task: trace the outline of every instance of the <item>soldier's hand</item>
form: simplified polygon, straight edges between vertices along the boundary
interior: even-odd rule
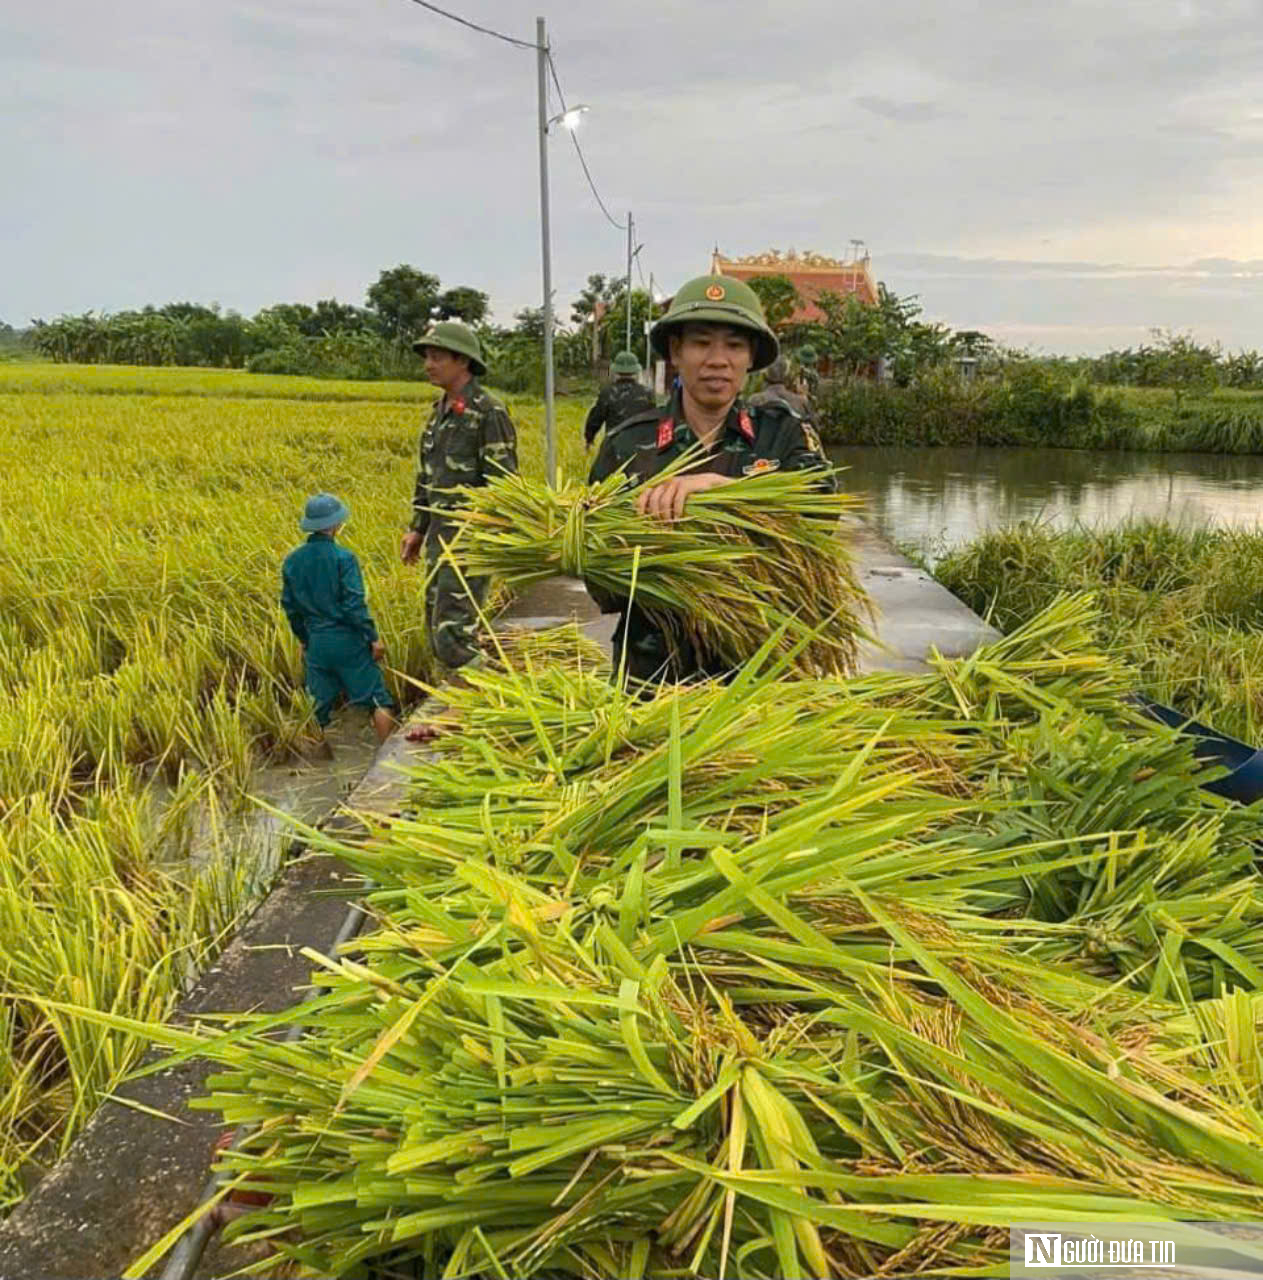
[[[374,661],[380,661],[385,657],[387,650],[383,641],[379,639],[371,643],[371,654]]]
[[[402,538],[400,548],[401,561],[406,565],[410,565],[416,562],[420,554],[424,539],[422,534],[410,529]]]
[[[731,482],[731,478],[715,473],[702,473],[676,477],[662,484],[643,490],[637,500],[638,513],[669,521],[677,520],[682,517],[688,497],[695,493],[721,486]]]

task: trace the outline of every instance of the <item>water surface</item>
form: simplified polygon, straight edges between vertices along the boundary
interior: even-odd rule
[[[828,451],[835,462],[848,468],[842,483],[867,498],[872,519],[886,536],[899,543],[914,546],[932,559],[986,530],[1022,520],[1044,520],[1054,527],[1112,525],[1135,517],[1162,519],[1178,524],[1253,527],[1263,520],[1263,456],[997,448],[890,448],[835,446]]]

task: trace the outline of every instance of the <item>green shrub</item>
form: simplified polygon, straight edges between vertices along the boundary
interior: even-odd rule
[[[1009,364],[1002,378],[966,381],[949,368],[932,369],[907,388],[855,379],[826,385],[817,401],[823,439],[834,444],[922,446],[1014,446],[1233,453],[1263,452],[1263,398],[1241,393],[1219,392],[1178,405],[1160,392],[1097,386],[1047,362],[1025,361]]]

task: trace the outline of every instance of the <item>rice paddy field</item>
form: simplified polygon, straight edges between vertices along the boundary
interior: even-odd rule
[[[301,537],[296,524],[304,496],[323,487],[341,494],[354,510],[345,540],[362,559],[369,602],[389,648],[390,682],[404,700],[434,670],[420,609],[421,578],[397,562],[397,542],[408,517],[419,420],[433,393],[424,383],[344,384],[220,371],[7,364],[0,366],[0,458],[6,486],[0,510],[0,1000],[0,1213],[14,1204],[135,1061],[142,1043],[133,1035],[61,1016],[33,1001],[53,1000],[150,1019],[164,1017],[187,982],[214,955],[275,870],[230,837],[229,812],[247,802],[257,767],[302,749],[313,733],[298,652],[278,605],[280,559]],[[543,473],[541,405],[509,398],[525,472]],[[562,465],[582,466],[581,407],[560,401]]]
[[[526,581],[553,564],[597,569],[619,588],[643,569],[662,601],[694,609],[694,626],[749,653],[710,574],[719,550],[737,567],[781,538],[800,578],[823,585],[805,615],[824,630],[848,602],[840,639],[777,624],[730,680],[627,692],[577,629],[518,639],[454,691],[431,757],[412,766],[399,816],[369,816],[356,844],[314,839],[364,877],[370,924],[349,955],[313,958],[313,983],[281,1017],[209,1016],[189,1030],[163,1023],[185,976],[206,961],[258,887],[259,872],[227,848],[199,863],[156,859],[157,842],[180,849],[190,812],[246,793],[258,762],[296,749],[310,729],[295,653],[275,603],[277,570],[303,493],[321,486],[343,493],[399,688],[431,672],[414,579],[394,558],[409,494],[416,400],[309,400],[200,392],[128,394],[117,371],[86,371],[101,394],[32,382],[0,395],[13,490],[0,515],[5,714],[0,756],[6,1194],[12,1202],[147,1044],[218,1065],[197,1105],[244,1134],[220,1159],[221,1197],[249,1193],[225,1237],[255,1250],[248,1273],[308,1277],[550,1280],[1008,1275],[1008,1225],[1023,1220],[1263,1222],[1263,815],[1214,796],[1187,740],[1133,711],[1125,694],[1157,678],[1149,647],[1181,648],[1180,621],[1205,627],[1207,651],[1251,627],[1254,544],[1151,527],[1043,547],[1029,529],[939,567],[962,594],[971,581],[1009,634],[963,660],[933,659],[929,671],[849,675],[852,627],[863,606],[843,554],[786,527],[769,534],[719,488],[704,518],[639,541],[631,569],[612,552],[629,533],[634,494],[519,491],[475,510],[477,563]],[[774,474],[745,480],[774,507],[792,498],[811,516],[804,481]],[[528,472],[541,470],[537,410],[512,401]],[[1217,705],[1221,725],[1236,702],[1230,681],[1180,695]],[[581,461],[577,410],[566,410],[563,455],[573,476]],[[146,1275],[197,1213],[130,1265],[128,1276]],[[755,607],[777,582],[746,574]],[[157,777],[170,801],[159,808],[144,790]]]
[[[1064,591],[1090,591],[1097,603],[1097,642],[1127,662],[1141,691],[1245,741],[1263,746],[1263,533],[1256,530],[1174,526],[1161,521],[1140,521],[1109,528],[1052,529],[1045,524],[1025,522],[987,533],[937,562],[934,574],[965,603],[1006,631],[1030,621]]]

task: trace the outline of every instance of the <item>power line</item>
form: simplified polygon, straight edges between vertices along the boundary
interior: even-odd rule
[[[412,2],[427,10],[480,33],[491,36],[516,47],[538,51],[539,46],[533,42],[523,40],[483,26],[443,9],[427,0],[412,0]]]
[[[611,224],[621,231],[627,231],[627,223],[613,217],[599,193],[593,179],[584,155],[575,130],[571,129],[569,132],[588,185],[595,200],[604,215]],[[565,98],[551,51],[546,51],[546,56],[553,82],[555,86],[563,114],[567,109]]]
[[[414,4],[449,20],[482,34],[490,36],[518,48],[540,51],[539,45],[475,23],[426,0],[410,0]],[[617,219],[610,213],[595,184],[575,131],[571,128],[570,135],[581,166],[591,192],[599,208],[610,223],[619,230],[627,230],[627,223]],[[545,47],[544,52],[563,113],[567,110],[565,99],[551,51]]]

